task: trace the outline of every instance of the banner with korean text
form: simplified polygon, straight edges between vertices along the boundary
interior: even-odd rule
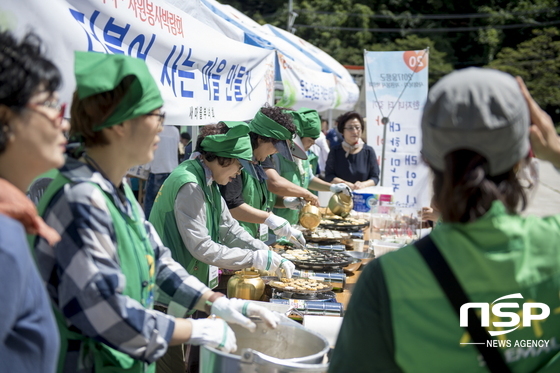
[[[283,95],[281,101],[277,103],[278,106],[289,107],[297,110],[303,107],[323,111],[332,108],[335,100],[335,78],[334,74],[317,71],[309,69],[301,64],[296,63],[282,54],[281,52],[276,51],[280,68],[281,76],[283,87]]]
[[[63,75],[63,87],[60,93],[63,101],[70,102],[75,86],[73,62],[73,54],[75,50],[125,54],[144,59],[157,82],[165,100],[166,124],[175,125],[201,125],[226,120],[250,120],[262,105],[273,102],[275,52],[234,41],[205,25],[189,15],[162,0],[3,0],[0,4],[0,17],[3,25],[20,35],[29,30],[35,31],[45,42],[48,57],[59,67]]]
[[[420,127],[422,110],[427,98],[428,86],[428,52],[422,51],[367,52],[364,57],[365,65],[367,127],[367,142],[376,152],[381,171],[380,185],[393,188],[395,205],[409,213],[413,213],[430,204],[432,190],[429,181],[429,169],[421,160],[421,131]]]

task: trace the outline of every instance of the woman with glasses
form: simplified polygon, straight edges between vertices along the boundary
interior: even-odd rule
[[[364,120],[360,114],[356,112],[348,112],[337,118],[338,131],[342,134],[344,140],[342,143],[331,148],[326,164],[325,177],[325,181],[333,183],[344,183],[354,190],[377,185],[379,181],[379,174],[380,172],[376,154],[373,148],[365,144],[361,138],[365,126]]]
[[[520,215],[527,202],[526,192],[517,174],[525,167],[532,148],[537,157],[560,167],[560,141],[552,120],[532,98],[522,80],[500,71],[472,67],[453,72],[442,78],[430,89],[421,120],[423,158],[433,173],[434,204],[440,209],[442,223],[427,236],[412,244],[377,258],[365,268],[354,288],[330,363],[328,372],[560,372],[560,354],[557,342],[560,331],[560,215],[541,217]]]
[[[63,164],[66,140],[63,133],[67,128],[67,122],[63,121],[56,91],[61,83],[61,76],[56,66],[42,55],[40,38],[33,34],[28,34],[19,41],[9,32],[0,32],[0,279],[3,289],[0,293],[0,359],[2,366],[0,370],[8,372],[54,372],[56,368],[56,358],[59,348],[59,339],[49,300],[32,258],[25,236],[26,232],[44,237],[46,245],[55,244],[60,236],[39,217],[32,202],[25,196],[28,186],[38,175]]]
[[[217,124],[205,126],[197,139],[194,158],[180,164],[165,181],[153,206],[150,221],[162,237],[164,244],[170,248],[174,258],[201,281],[212,288],[218,286],[218,267],[235,270],[252,267],[262,270],[276,272],[280,276],[291,277],[294,267],[292,263],[269,249],[265,243],[251,236],[232,216],[219,190],[218,185],[225,185],[241,174],[243,167],[241,161],[247,166],[247,172],[251,172],[251,161],[253,157],[248,125],[244,122],[221,122]],[[245,133],[243,140],[230,138],[236,133]]]
[[[124,178],[129,167],[150,162],[159,141],[158,133],[162,130],[164,115],[161,109],[163,101],[156,83],[143,60],[125,56],[86,52],[75,52],[76,89],[71,109],[71,134],[81,136],[85,151],[80,159],[69,159],[49,186],[39,204],[39,209],[46,221],[54,226],[63,239],[53,248],[40,236],[34,243],[39,270],[47,286],[57,320],[62,343],[59,361],[59,372],[155,372],[154,362],[165,354],[169,346],[184,344],[206,344],[230,352],[236,349],[235,336],[225,321],[236,323],[251,329],[256,326],[244,315],[260,315],[273,328],[277,321],[270,312],[241,300],[229,299],[213,292],[175,261],[143,214]],[[181,317],[196,310],[217,314],[221,319],[188,320]],[[173,317],[154,309],[155,301],[172,309],[178,317]]]

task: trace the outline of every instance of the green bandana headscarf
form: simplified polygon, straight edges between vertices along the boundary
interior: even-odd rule
[[[253,155],[250,138],[248,134],[250,130],[248,124],[244,122],[231,121],[223,122],[229,129],[228,132],[224,134],[210,135],[205,137],[201,143],[201,147],[206,151],[211,152],[221,157],[228,158],[235,158],[239,159],[252,160]]]
[[[92,130],[97,131],[121,123],[126,120],[147,114],[163,105],[163,100],[159,90],[157,84],[150,73],[144,60],[124,55],[108,54],[93,52],[77,52],[75,54],[75,73],[78,97],[82,99],[104,92],[110,91],[116,88],[126,76],[132,76],[136,78],[121,101],[107,120],[96,125]]]
[[[302,108],[296,111],[292,111],[286,112],[292,115],[294,123],[296,126],[298,135],[302,138],[306,137],[317,138],[319,137],[321,130],[321,120],[319,115],[317,111],[312,109]]]
[[[280,140],[287,140],[292,139],[292,133],[285,127],[268,117],[259,110],[259,111],[255,116],[253,120],[249,123],[250,130],[252,132],[265,137],[268,137]]]

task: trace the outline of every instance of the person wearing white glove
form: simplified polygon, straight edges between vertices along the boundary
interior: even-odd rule
[[[290,160],[278,155],[275,155],[274,161],[281,176],[291,182],[307,190],[331,192],[342,192],[349,195],[350,191],[337,184],[333,185],[323,180],[315,175],[315,168],[312,166],[311,161],[315,155],[309,150],[319,136],[321,131],[321,120],[317,111],[309,109],[303,108],[297,111],[292,111],[288,114],[292,115],[293,120],[296,125],[298,134],[301,138],[302,144],[308,155],[308,160],[296,159]],[[276,215],[284,218],[291,224],[297,224],[299,221],[299,214],[294,201],[285,199],[281,202],[277,201],[277,205],[273,211]]]
[[[278,254],[270,250],[258,250],[253,252],[253,265],[256,269],[261,270],[275,272],[278,277],[284,277],[291,278],[295,269],[295,265],[290,261],[282,257]],[[282,269],[284,270],[284,274],[282,274]]]
[[[352,192],[350,187],[347,185],[343,183],[339,183],[335,184],[331,184],[330,187],[330,191],[334,193],[338,193],[342,192],[344,194],[348,196],[352,196]]]
[[[212,302],[211,313],[221,318],[231,324],[238,324],[252,332],[256,331],[256,324],[248,317],[258,317],[264,322],[267,327],[275,329],[280,321],[280,315],[271,311],[248,300],[233,298],[229,299],[225,297],[221,297]]]
[[[274,214],[275,213],[270,213],[270,214],[264,223],[266,225],[272,230],[277,237],[285,237],[297,247],[299,248],[303,247],[306,243],[305,239],[300,231],[292,227],[290,223],[285,219]]]
[[[228,325],[225,319],[213,319],[208,318],[204,319],[188,319],[191,324],[191,336],[188,343],[194,345],[206,345],[223,351],[227,353],[235,352],[237,350],[236,339],[234,332]]]
[[[293,210],[299,210],[304,207],[307,202],[302,198],[300,197],[287,197],[283,198],[283,205],[287,208]]]

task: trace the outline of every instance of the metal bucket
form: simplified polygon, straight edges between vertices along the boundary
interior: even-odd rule
[[[229,354],[207,346],[201,346],[200,353],[200,373],[250,373],[254,372],[265,373],[283,373],[294,372],[317,373],[326,372],[329,364],[323,364],[324,359],[329,350],[329,342],[322,336],[305,328],[298,323],[285,318],[276,329],[269,329],[259,320],[254,320],[257,325],[256,331],[252,333],[238,325],[229,325],[235,333],[237,340],[237,352]]]

